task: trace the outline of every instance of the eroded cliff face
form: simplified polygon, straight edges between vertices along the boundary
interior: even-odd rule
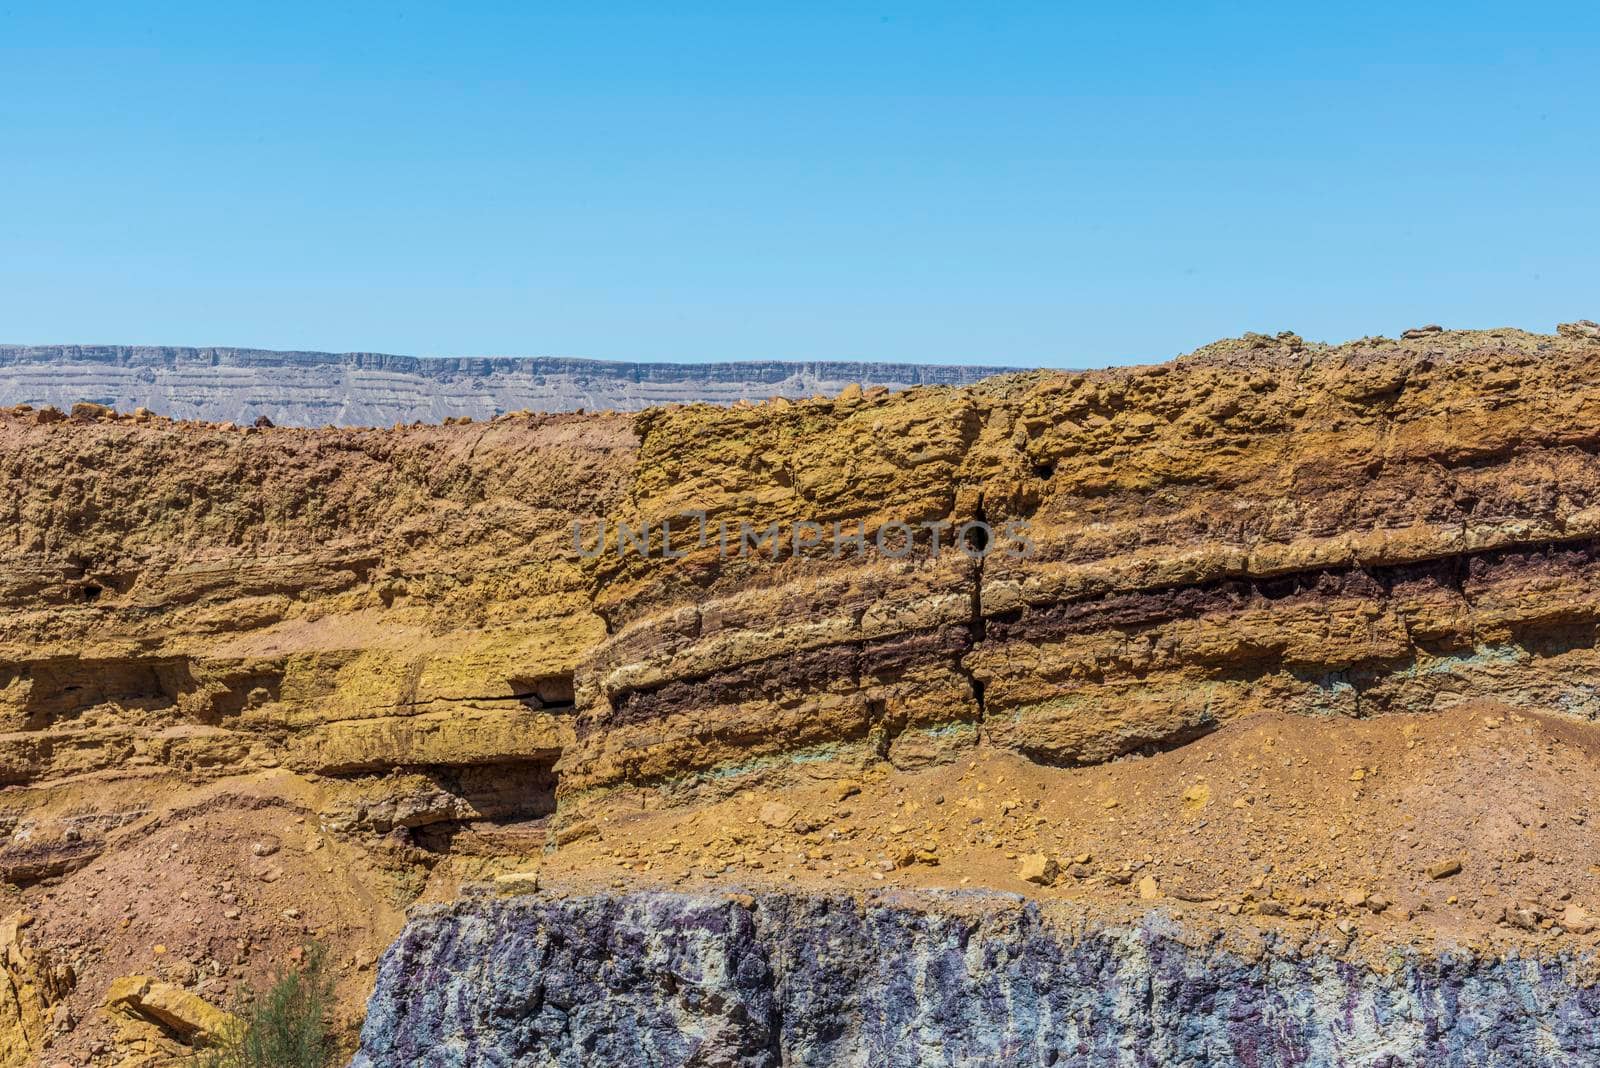
[[[635,523],[695,511],[731,525],[862,520],[871,532],[890,522],[1027,523],[1031,555],[996,550],[979,562],[923,544],[915,559],[767,557],[728,558],[715,542],[675,560],[606,553],[589,564],[598,608],[616,631],[580,671],[579,746],[564,762],[570,792],[729,769],[750,760],[867,746],[906,766],[984,742],[1069,768],[1178,744],[1261,708],[1344,715],[1432,709],[1490,696],[1514,708],[1593,715],[1595,541],[1600,531],[1600,468],[1593,457],[1600,418],[1589,382],[1597,347],[1515,335],[1434,335],[1313,352],[1293,337],[1220,344],[1172,364],[1095,375],[1006,378],[954,394],[893,394],[853,405],[649,413],[628,505]]]
[[[240,431],[106,415],[51,423],[30,412],[0,418],[0,471],[8,488],[0,587],[0,879],[8,908],[34,920],[21,937],[72,964],[77,982],[20,1037],[0,1042],[22,1065],[49,1048],[85,1056],[96,1044],[128,1054],[177,1055],[161,1035],[132,1035],[98,1009],[113,978],[153,971],[223,1001],[240,981],[261,984],[294,946],[315,936],[335,949],[351,1012],[365,999],[372,962],[400,925],[400,907],[420,891],[435,855],[404,837],[436,828],[441,852],[469,821],[536,822],[510,850],[540,850],[555,791],[554,763],[571,739],[572,670],[604,633],[579,569],[562,555],[570,516],[601,512],[624,483],[634,454],[627,417],[536,417],[485,425],[392,432]]]
[[[109,1019],[97,1008],[112,978],[151,971],[220,1002],[311,936],[333,946],[352,1027],[408,903],[451,901],[463,885],[560,886],[527,910],[470,904],[399,946],[561,906],[560,896],[648,887],[783,889],[800,915],[807,894],[987,888],[1062,903],[1105,922],[1094,955],[1141,940],[1145,912],[1182,901],[1185,940],[1250,925],[1294,942],[1316,969],[1409,946],[1425,971],[1451,946],[1469,946],[1486,962],[1592,952],[1593,873],[1600,556],[1600,340],[1576,326],[1561,335],[1426,332],[1329,348],[1288,335],[1231,340],[1157,367],[1005,376],[964,388],[850,391],[823,401],[659,408],[637,415],[504,416],[489,422],[379,431],[245,429],[81,410],[0,414],[0,471],[9,490],[0,572],[0,878],[20,955],[68,965],[72,981],[26,979],[32,1000],[11,1031],[31,1054],[176,1057],[175,1036]],[[390,963],[377,1004],[428,1004],[414,973]],[[431,965],[467,999],[485,972],[464,949]],[[953,546],[959,533],[980,521],[993,533],[981,560]],[[618,551],[618,523],[651,530],[652,552]],[[1353,971],[1339,980],[1362,999],[1389,980]],[[740,523],[779,537],[740,555]],[[1292,1042],[1262,1051],[1258,1063],[1298,1063]],[[794,528],[809,522],[824,536],[795,550]],[[1062,1014],[1095,992],[1061,991]]]

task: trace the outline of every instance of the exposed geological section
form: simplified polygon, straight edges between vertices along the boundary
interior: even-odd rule
[[[1106,925],[1065,907],[1041,909],[1014,896],[934,893],[863,898],[840,894],[606,895],[468,902],[419,914],[384,958],[354,1068],[406,1065],[447,1068],[489,1064],[807,1066],[954,1066],[1295,1064],[1311,1068],[1381,1064],[1562,1065],[1592,1062],[1600,1053],[1592,1024],[1600,999],[1584,964],[1562,954],[1541,960],[1482,959],[1460,950],[1433,955],[1400,948],[1381,964],[1304,951],[1297,940],[1257,931],[1196,931],[1160,912],[1128,926]]]
[[[985,741],[1057,765],[1085,764],[1181,743],[1258,707],[1344,715],[1432,709],[1491,695],[1517,708],[1594,715],[1595,538],[1600,532],[1600,422],[1589,377],[1597,345],[1510,333],[1420,336],[1326,350],[1289,336],[1224,343],[1169,364],[1086,376],[1040,375],[998,380],[958,393],[865,396],[854,402],[718,413],[702,408],[647,413],[626,516],[633,526],[677,518],[676,558],[610,545],[583,564],[613,633],[580,670],[578,744],[562,762],[570,791],[705,771],[719,778],[753,758],[877,753],[881,723],[907,763]],[[833,546],[731,554],[718,539],[695,536],[700,515],[719,527],[921,523],[916,551],[896,561]],[[952,533],[981,518],[993,529],[1024,524],[1031,552],[995,545],[980,564],[951,548]]]
[[[21,1023],[28,1044],[0,1025],[0,1045],[85,1056],[94,1048],[177,1056],[176,1037],[134,1028],[100,1008],[109,982],[129,974],[157,975],[224,1005],[239,982],[262,983],[290,947],[315,937],[331,947],[348,1012],[358,1016],[375,956],[445,850],[469,857],[472,823],[537,827],[525,840],[509,830],[497,849],[539,849],[554,800],[554,763],[571,737],[571,679],[577,662],[604,633],[577,567],[561,555],[571,517],[603,514],[627,477],[635,444],[627,416],[550,416],[402,432],[243,430],[102,415],[57,422],[30,412],[0,417],[0,474],[6,486],[0,576],[0,910],[35,920],[18,937],[31,953],[53,947],[76,977]]]
[[[630,414],[519,415],[389,430],[308,430],[184,422],[87,406],[0,412],[0,918],[18,912],[16,959],[66,961],[72,979],[11,978],[34,993],[16,1025],[32,1048],[175,1051],[182,1037],[123,1031],[99,1009],[111,980],[153,974],[220,1003],[309,936],[334,948],[351,1023],[406,903],[450,900],[460,885],[544,870],[612,892],[637,881],[711,888],[755,872],[811,890],[972,886],[1078,898],[1088,911],[1182,895],[1201,931],[1229,916],[1316,930],[1319,961],[1331,930],[1398,924],[1410,938],[1509,936],[1496,959],[1592,951],[1596,679],[1600,666],[1600,332],[1577,325],[1556,336],[1428,331],[1328,348],[1287,335],[1226,341],[1166,364],[1083,374],[1031,372],[962,387],[846,388],[837,397],[725,407],[697,403]],[[311,908],[293,896],[309,879],[333,888]],[[1358,1001],[1388,981],[1348,974]],[[394,974],[387,999],[416,998]]]
[[[375,426],[463,417],[481,419],[512,411],[635,410],[668,403],[762,401],[774,396],[797,398],[836,393],[856,382],[900,388],[929,384],[966,385],[1007,368],[848,361],[749,361],[698,364],[632,363],[545,357],[420,358],[373,353],[286,352],[219,347],[0,345],[0,404],[52,405],[65,409],[77,402],[94,402],[125,411],[141,408],[178,418],[249,423],[264,417],[282,426]]]

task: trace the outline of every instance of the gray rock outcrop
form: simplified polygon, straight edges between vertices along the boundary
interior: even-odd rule
[[[1008,895],[940,893],[867,901],[842,894],[697,895],[643,894],[466,901],[418,914],[382,960],[354,1068],[502,1066],[715,1066],[719,1068],[1106,1065],[1212,1068],[1216,1066],[1510,1066],[1595,1064],[1600,1042],[1593,1026],[1600,990],[1579,980],[1580,962],[1560,956],[1531,960],[1399,949],[1378,967],[1269,937],[1235,945],[1219,929],[1202,935],[1154,912],[1135,925],[1084,927]]]

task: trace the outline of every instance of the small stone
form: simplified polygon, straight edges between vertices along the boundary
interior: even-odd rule
[[[1529,902],[1521,902],[1504,911],[1504,920],[1511,925],[1526,931],[1536,931],[1543,916],[1537,906]]]
[[[1024,881],[1040,885],[1051,885],[1059,873],[1059,865],[1054,859],[1042,853],[1031,853],[1023,856],[1016,876]]]
[[[1148,875],[1142,878],[1138,884],[1138,892],[1141,899],[1150,900],[1160,897],[1160,889],[1159,884],[1155,877]]]
[[[1439,861],[1427,867],[1427,873],[1431,878],[1436,880],[1446,878],[1458,874],[1462,869],[1462,861],[1456,857]]]
[[[1365,770],[1361,768],[1357,768],[1350,773],[1349,777],[1349,781],[1355,782],[1359,782],[1364,780],[1366,776]]]
[[[539,870],[531,870],[503,874],[496,876],[493,881],[496,892],[505,895],[516,895],[532,893],[540,888]]]
[[[264,857],[272,855],[278,851],[279,847],[276,843],[265,841],[257,841],[252,844],[251,849],[252,854],[257,857]]]
[[[1566,930],[1579,935],[1587,934],[1595,930],[1596,924],[1594,917],[1583,907],[1573,903],[1567,907],[1562,914],[1561,924]]]
[[[599,828],[593,821],[583,820],[564,825],[555,830],[553,836],[557,846],[565,846],[585,838],[598,834]]]
[[[1341,896],[1341,901],[1350,908],[1357,908],[1367,903],[1368,896],[1365,890],[1360,888],[1353,888],[1344,892]]]

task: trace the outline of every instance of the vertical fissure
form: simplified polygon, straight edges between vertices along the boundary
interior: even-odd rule
[[[973,558],[973,576],[970,592],[970,608],[969,629],[971,636],[971,652],[977,650],[986,640],[987,634],[982,599],[982,592],[987,554],[993,548],[992,539],[986,539]],[[986,718],[985,683],[977,677],[964,657],[957,660],[958,669],[966,678],[971,689],[977,712],[977,721],[981,725]],[[987,530],[987,518],[983,493],[979,492],[973,519]]]

